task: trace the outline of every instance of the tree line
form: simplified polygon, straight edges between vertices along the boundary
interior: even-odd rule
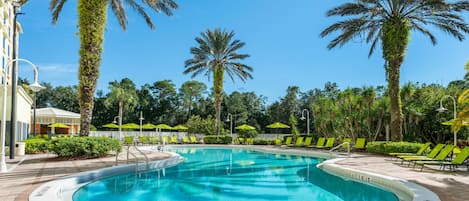
[[[261,133],[282,133],[303,134],[307,132],[306,120],[301,119],[303,109],[307,109],[310,116],[310,133],[315,136],[338,137],[364,137],[370,140],[385,140],[387,131],[391,138],[392,135],[389,130],[391,116],[389,111],[390,103],[386,86],[376,86],[352,87],[342,89],[335,83],[327,82],[322,89],[318,88],[302,90],[296,86],[287,87],[285,95],[278,100],[269,103],[267,97],[251,92],[244,92],[234,91],[230,94],[222,93],[221,120],[222,133],[229,133],[230,124],[227,120],[228,113],[232,115],[233,127],[243,124],[248,124],[255,127]],[[112,122],[115,116],[119,116],[119,106],[123,106],[122,111],[123,123],[138,123],[141,111],[144,118],[143,122],[156,124],[163,123],[171,125],[185,124],[191,119],[213,119],[215,112],[213,89],[209,89],[204,83],[195,80],[187,81],[178,87],[170,80],[160,80],[137,87],[129,77],[109,83],[109,92],[98,91],[95,96],[92,123],[98,130],[107,130],[101,126]],[[400,91],[402,99],[403,117],[403,137],[405,141],[429,141],[437,143],[451,141],[453,136],[450,127],[440,123],[453,119],[451,99],[443,99],[443,106],[449,108],[448,112],[441,113],[435,110],[440,106],[440,99],[447,94],[457,98],[468,86],[468,82],[463,80],[451,81],[447,86],[436,84],[407,83],[402,86]],[[79,113],[77,86],[53,86],[49,83],[41,83],[47,88],[37,93],[37,107],[53,107]],[[269,130],[265,126],[278,121],[289,125],[292,129],[276,130]],[[467,139],[468,135],[467,129],[463,128],[459,133],[459,139]],[[457,105],[458,112],[463,109],[463,105]],[[23,84],[28,85],[27,81],[21,80]]]

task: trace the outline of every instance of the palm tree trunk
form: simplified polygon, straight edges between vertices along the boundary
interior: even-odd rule
[[[80,44],[79,88],[79,98],[81,119],[80,122],[81,126],[80,131],[80,136],[88,136],[92,117],[92,113],[94,105],[94,95],[96,87],[96,83],[99,75],[99,67],[101,63],[101,58],[104,36],[104,31],[106,23],[107,9],[107,0],[78,0],[79,22]]]
[[[121,129],[122,125],[123,111],[123,100],[119,100],[118,106],[119,108],[119,123],[118,121],[119,129],[119,135],[123,134],[122,133],[122,127]],[[122,138],[122,136],[119,136],[119,138]]]
[[[220,129],[221,125],[220,118],[221,120],[221,107],[223,91],[224,72],[223,67],[219,66],[218,65],[215,69],[214,74],[214,97],[215,103],[216,117],[216,131],[217,137],[220,133]]]
[[[409,40],[410,30],[409,23],[399,17],[395,17],[386,22],[383,26],[383,33],[382,37],[383,49],[383,56],[386,61],[386,68],[388,84],[388,91],[390,99],[391,127],[391,141],[401,141],[403,137],[402,134],[402,123],[403,119],[400,94],[400,88],[399,84],[400,80],[400,66],[402,65]]]

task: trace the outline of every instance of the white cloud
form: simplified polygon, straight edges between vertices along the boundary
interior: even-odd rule
[[[42,71],[46,73],[54,72],[59,73],[76,73],[78,72],[78,68],[76,64],[45,64],[41,65],[37,65],[39,69],[39,71]]]

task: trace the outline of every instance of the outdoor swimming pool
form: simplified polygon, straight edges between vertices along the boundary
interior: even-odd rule
[[[295,200],[300,201],[307,200],[330,201],[342,200],[349,201],[355,200],[360,201],[398,201],[397,197],[391,192],[372,186],[350,180],[346,180],[326,173],[315,166],[322,159],[298,156],[266,153],[242,149],[216,148],[178,148],[171,150],[186,158],[185,162],[165,170],[165,177],[161,170],[158,178],[158,171],[152,171],[139,174],[134,173],[116,176],[96,181],[81,187],[73,196],[73,201],[101,201],[105,200],[122,201],[138,200],[165,201],[178,201],[182,200],[205,201],[211,200],[228,201],[259,200]]]

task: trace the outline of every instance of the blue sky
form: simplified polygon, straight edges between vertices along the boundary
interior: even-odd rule
[[[386,84],[381,51],[377,51],[371,58],[367,57],[369,45],[357,41],[330,51],[326,47],[332,37],[324,38],[319,37],[320,32],[338,19],[324,16],[327,10],[347,0],[322,1],[302,0],[287,1],[273,0],[239,0],[235,1],[221,0],[177,0],[180,6],[173,17],[151,13],[157,30],[148,29],[142,18],[128,8],[129,22],[127,33],[121,30],[113,14],[109,12],[103,56],[98,88],[107,91],[108,82],[126,77],[133,80],[139,88],[142,84],[170,78],[178,87],[184,82],[191,79],[189,75],[183,75],[184,61],[190,58],[189,48],[196,45],[194,38],[208,28],[212,29],[218,27],[236,31],[236,38],[248,43],[240,53],[247,53],[252,56],[243,62],[254,67],[253,79],[246,82],[226,80],[224,89],[228,94],[235,90],[244,92],[253,91],[267,97],[269,103],[285,95],[286,88],[290,85],[299,86],[302,91],[315,88],[322,88],[327,81],[336,82],[342,88]],[[77,85],[78,59],[79,40],[77,36],[77,20],[76,1],[68,1],[56,26],[52,25],[47,0],[29,2],[22,10],[26,14],[17,18],[22,24],[24,32],[20,37],[20,58],[28,59],[40,67],[39,79],[56,85]],[[433,29],[437,36],[439,44],[432,46],[428,39],[417,33],[412,35],[405,62],[402,67],[401,76],[401,83],[410,81],[415,82],[446,84],[453,80],[462,79],[465,72],[464,65],[469,58],[467,52],[469,41],[460,42],[441,32]],[[21,66],[19,75],[32,81],[32,71],[26,66]],[[194,78],[212,86],[206,77]]]

